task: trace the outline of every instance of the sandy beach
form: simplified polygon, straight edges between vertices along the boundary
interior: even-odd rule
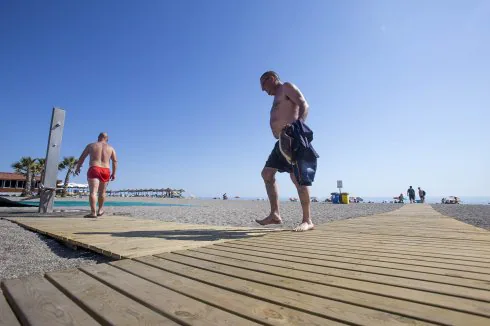
[[[93,264],[110,261],[106,257],[81,249],[73,250],[54,240],[24,229],[8,221],[0,220],[0,279],[6,279],[44,273],[50,271],[68,269],[87,264]],[[186,205],[190,206],[106,206],[106,214],[127,215],[138,218],[184,223],[233,226],[258,227],[254,220],[264,218],[269,212],[269,205],[268,201],[234,200],[168,199],[146,198],[128,198],[110,197],[108,202],[141,202]],[[315,224],[321,224],[337,220],[371,215],[391,211],[399,208],[402,204],[369,204],[365,203],[344,205],[336,205],[321,202],[312,204],[311,209],[312,218]],[[490,230],[490,205],[432,205],[437,211],[467,223]],[[281,202],[281,214],[285,224],[271,227],[291,229],[301,221],[301,207],[299,202]],[[56,199],[60,201],[80,201],[80,206],[60,207],[55,207],[56,210],[88,210],[87,198],[77,199]],[[6,215],[10,212],[35,212],[37,208],[0,208],[0,217]]]

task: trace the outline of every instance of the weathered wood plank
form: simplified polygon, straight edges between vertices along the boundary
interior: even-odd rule
[[[468,235],[464,236],[457,234],[452,235],[448,238],[446,235],[436,231],[428,231],[420,233],[415,230],[418,228],[422,228],[425,226],[421,225],[422,226],[415,226],[410,230],[400,230],[396,227],[396,232],[386,231],[386,235],[383,229],[379,229],[367,230],[370,232],[364,234],[357,232],[345,231],[341,229],[332,228],[316,229],[304,237],[318,237],[328,235],[334,236],[339,235],[343,237],[354,237],[361,236],[367,239],[370,238],[380,237],[389,238],[395,238],[400,241],[410,242],[447,243],[455,242],[459,244],[466,244],[468,243],[478,245],[487,245],[489,241],[481,239],[488,239],[488,234],[484,233],[480,233],[477,235]],[[285,232],[277,233],[270,235],[289,235]],[[476,238],[481,238],[480,241]],[[440,226],[442,229],[444,226]],[[347,227],[346,230],[350,230]]]
[[[266,253],[274,253],[283,255],[286,257],[296,257],[307,260],[312,264],[320,264],[324,261],[329,261],[346,263],[376,267],[382,267],[401,270],[421,272],[439,275],[447,275],[470,279],[485,281],[490,281],[490,274],[486,274],[459,270],[452,270],[440,268],[409,265],[408,264],[383,262],[379,261],[372,262],[360,259],[349,258],[328,256],[322,256],[311,254],[310,255],[295,253],[290,251],[279,249],[269,249],[271,248],[262,249],[255,246],[254,250],[248,249],[255,252]],[[240,249],[244,247],[231,243],[227,244],[223,244],[223,246]]]
[[[486,259],[481,257],[478,258],[465,256],[454,255],[450,253],[434,252],[420,252],[409,250],[405,247],[401,247],[397,249],[393,248],[388,248],[384,246],[375,246],[377,245],[368,246],[361,243],[353,243],[351,242],[343,244],[335,243],[308,243],[307,241],[301,242],[296,241],[295,243],[298,247],[317,248],[321,250],[323,249],[332,250],[345,250],[359,252],[374,253],[397,254],[417,257],[436,258],[446,260],[458,260],[471,263],[473,262],[486,264],[490,263],[490,259]],[[264,239],[264,241],[270,241],[274,243],[274,241],[269,239]],[[242,240],[238,240],[234,242],[237,243],[242,242]]]
[[[416,230],[410,233],[397,231],[398,230],[385,230],[381,229],[377,230],[365,230],[361,228],[356,229],[343,228],[331,229],[327,229],[325,231],[338,232],[355,235],[378,235],[397,236],[404,237],[410,239],[424,238],[428,238],[435,237],[435,235],[429,232],[425,232]],[[478,241],[484,244],[489,244],[490,242],[489,236],[485,234],[470,234],[472,235],[464,234],[446,234],[438,233],[436,237],[438,239],[461,239],[473,241]]]
[[[453,270],[485,274],[490,274],[490,266],[476,266],[446,262],[434,262],[417,259],[390,257],[382,257],[364,254],[346,253],[335,253],[330,251],[322,252],[316,248],[307,250],[295,248],[294,243],[278,241],[280,242],[271,243],[247,242],[249,243],[239,242],[241,243],[234,242],[232,246],[240,246],[244,249],[253,251],[259,249],[266,250],[270,252],[281,253],[286,253],[290,255],[298,255],[303,257],[321,259],[324,257],[336,257],[350,259],[350,258],[371,263],[375,263],[379,262],[384,263],[392,263],[417,266],[426,267],[431,267],[448,270]]]
[[[361,248],[372,248],[397,250],[412,253],[421,253],[436,254],[451,255],[458,258],[476,258],[484,261],[488,261],[489,253],[480,251],[477,249],[472,250],[468,249],[463,250],[454,246],[449,248],[442,246],[437,246],[421,244],[410,244],[399,242],[380,239],[366,239],[359,237],[350,239],[325,236],[324,239],[319,239],[299,238],[297,235],[296,238],[274,238],[279,241],[281,239],[295,241],[300,241],[305,244],[310,244],[313,246],[319,245],[320,246],[331,245],[354,246]]]
[[[473,315],[457,311],[391,298],[355,291],[349,290],[293,279],[247,270],[174,254],[159,254],[165,261],[163,265],[158,267],[166,270],[204,280],[224,283],[223,279],[224,275],[234,278],[238,278],[254,282],[261,283],[259,286],[267,285],[331,300],[339,301],[350,304],[369,308],[429,322],[456,325],[488,325],[489,318]]]
[[[378,282],[372,282],[356,280],[330,275],[320,275],[310,272],[295,270],[262,264],[248,262],[245,269],[300,280],[307,280],[313,283],[336,287],[356,291],[361,291],[367,293],[416,302],[423,304],[439,306],[439,307],[462,311],[475,314],[483,315],[490,318],[490,306],[489,301],[484,302],[442,294],[390,285],[382,284]],[[243,266],[243,261],[238,261],[227,258],[194,252],[180,252],[183,256],[200,259],[219,264],[241,268]]]
[[[372,230],[377,230],[381,227],[387,230],[391,229],[394,230],[403,230],[412,231],[418,228],[422,228],[426,231],[437,233],[441,232],[442,233],[483,234],[487,234],[487,230],[479,228],[468,228],[463,225],[454,225],[439,221],[436,223],[431,223],[426,220],[422,220],[416,223],[395,223],[388,221],[383,222],[381,221],[362,221],[364,222],[359,221],[356,223],[347,222],[335,225],[331,223],[321,224],[317,230],[335,230],[340,227],[357,228],[361,228],[361,227]]]
[[[125,295],[133,299],[144,303],[153,309],[183,324],[192,325],[242,325],[246,324],[255,325],[253,321],[241,317],[218,308],[212,306],[195,299],[181,294],[166,287],[161,286],[112,266],[104,264],[104,265],[82,267],[83,270],[99,280],[110,285]],[[117,266],[132,265],[132,262],[128,260],[117,261]],[[139,271],[144,276],[145,269],[143,268]]]
[[[135,257],[149,254],[166,252],[191,248],[228,241],[234,239],[260,236],[275,232],[271,229],[261,228],[218,226],[183,224],[141,219],[113,216],[95,219],[73,218],[9,218],[7,219],[29,229],[75,246],[82,247],[107,256],[118,259],[126,257]]]
[[[484,234],[488,232],[487,230],[463,223],[454,223],[455,220],[443,219],[432,221],[428,219],[421,219],[417,221],[404,221],[402,222],[391,219],[383,219],[385,220],[378,219],[364,220],[357,218],[349,220],[343,220],[341,224],[345,226],[351,226],[355,227],[357,226],[374,227],[372,228],[379,227],[381,223],[386,228],[403,228],[410,229],[416,227],[421,227],[427,230],[438,232],[442,226],[444,231],[465,232],[474,232]],[[328,229],[340,225],[333,222],[328,222],[319,226],[318,230]]]
[[[354,240],[359,241],[380,242],[387,243],[402,244],[408,246],[423,246],[435,248],[448,248],[460,250],[476,250],[488,253],[489,244],[485,243],[468,240],[447,239],[437,240],[436,235],[432,235],[432,238],[425,238],[409,239],[396,235],[370,234],[358,234],[356,235],[348,233],[320,231],[313,231],[306,235],[302,235],[301,238],[312,242],[317,242],[329,239],[333,239],[336,241],[350,241]],[[298,238],[298,234],[277,233],[270,235],[270,238],[279,239],[290,239],[295,237]]]
[[[7,280],[2,282],[2,289],[16,315],[23,325],[49,326],[64,325],[99,325],[99,323],[44,278],[36,277],[30,277],[28,278]]]
[[[136,259],[139,261],[198,281],[213,286],[218,286],[224,289],[234,291],[247,296],[261,300],[266,300],[293,309],[299,309],[317,315],[337,320],[341,322],[366,325],[423,325],[428,323],[422,321],[380,311],[339,301],[321,298],[305,293],[300,293],[264,284],[227,275],[218,274],[154,257],[144,257]],[[228,305],[226,298],[220,303],[223,305]],[[189,295],[193,295],[194,289],[189,289]],[[330,320],[324,319],[326,324],[330,323]]]
[[[477,288],[486,290],[490,289],[490,284],[486,281],[461,278],[461,277],[450,275],[430,274],[418,271],[403,270],[390,268],[341,262],[330,260],[318,260],[314,261],[305,258],[294,256],[286,256],[278,254],[274,254],[262,251],[258,252],[254,252],[249,250],[244,250],[236,247],[215,245],[217,249],[224,251],[249,255],[253,255],[265,258],[270,258],[295,263],[301,263],[315,266],[335,268],[345,270],[350,270],[359,272],[393,276],[443,283],[454,285],[458,285]]]
[[[242,240],[234,242],[236,244],[244,244],[253,245],[261,247],[271,247],[269,246],[279,247],[292,250],[293,251],[309,253],[313,251],[319,254],[334,255],[344,255],[352,258],[361,256],[370,259],[382,259],[389,258],[415,260],[422,262],[431,262],[452,264],[466,266],[481,267],[490,269],[490,262],[481,262],[477,261],[453,258],[452,256],[442,258],[424,255],[414,255],[406,253],[402,254],[398,252],[388,253],[372,250],[372,251],[355,248],[333,247],[329,245],[319,246],[313,246],[299,242],[294,242],[283,240],[256,239],[254,240]]]
[[[15,326],[20,325],[12,309],[8,303],[3,295],[2,291],[0,289],[0,326]]]
[[[322,275],[329,275],[382,284],[404,287],[419,290],[451,295],[471,299],[490,302],[490,284],[485,284],[489,290],[483,290],[475,288],[471,288],[460,285],[453,285],[437,282],[435,280],[439,281],[438,277],[433,281],[420,280],[396,276],[374,274],[365,272],[327,267],[310,265],[301,263],[285,261],[281,259],[269,259],[256,256],[217,250],[212,246],[210,247],[204,247],[186,251],[187,252],[174,252],[181,254],[190,255],[193,253],[201,253],[231,259],[247,267],[249,263],[281,267],[289,269],[310,272]],[[458,279],[455,279],[453,283],[457,283]]]
[[[125,296],[97,280],[78,270],[70,270],[68,271],[47,273],[46,277],[65,293],[71,299],[91,314],[95,319],[104,324],[123,325],[177,325],[177,323],[139,303]]]
[[[111,284],[127,294],[154,305],[154,309],[169,310],[173,304],[166,302],[173,297],[165,294],[161,289],[160,285],[168,292],[175,291],[202,302],[203,310],[197,310],[197,305],[189,305],[189,309],[195,309],[184,315],[199,316],[212,313],[216,314],[216,318],[210,319],[211,323],[220,323],[223,319],[223,310],[247,318],[240,323],[252,323],[251,321],[273,325],[293,324],[298,325],[324,325],[329,324],[338,325],[339,323],[300,311],[256,299],[184,277],[131,260],[123,260],[109,264],[83,268],[86,272]],[[180,310],[175,313],[175,318],[182,318]],[[183,322],[193,322],[193,319],[184,318]],[[234,323],[239,324],[235,317]]]

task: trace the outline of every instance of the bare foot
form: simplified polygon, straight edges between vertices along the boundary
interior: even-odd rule
[[[303,222],[292,231],[298,232],[302,232],[314,229],[314,224],[311,222]]]
[[[282,220],[280,216],[276,214],[270,214],[269,216],[261,220],[256,220],[258,219],[254,220],[261,225],[280,224],[282,223]]]
[[[98,216],[103,216],[105,212],[106,211],[99,211],[97,215]]]

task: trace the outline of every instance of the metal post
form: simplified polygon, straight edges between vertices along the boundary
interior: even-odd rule
[[[53,108],[48,141],[46,156],[44,177],[41,185],[40,186],[40,198],[39,213],[53,213],[53,203],[56,192],[57,182],[58,168],[63,131],[65,119],[65,111],[58,108]]]

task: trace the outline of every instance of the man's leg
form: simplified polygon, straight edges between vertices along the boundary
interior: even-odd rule
[[[256,220],[256,222],[262,225],[274,224],[278,224],[283,223],[279,213],[279,208],[278,189],[276,181],[275,176],[277,169],[272,168],[268,167],[264,167],[262,171],[262,178],[263,178],[270,203],[271,209],[270,215],[261,220]]]
[[[303,216],[302,222],[299,226],[294,229],[294,231],[305,231],[310,230],[314,228],[314,224],[312,222],[310,214],[310,195],[308,186],[300,186],[294,174],[295,173],[290,173],[290,176],[297,189],[301,204],[302,208]]]
[[[101,181],[99,185],[98,198],[98,209],[97,216],[102,216],[104,213],[103,207],[105,200],[106,192],[106,188],[108,183],[102,182]]]
[[[96,208],[97,194],[99,186],[99,180],[95,178],[91,179],[88,179],[89,189],[90,193],[89,197],[90,209],[91,207],[91,212],[90,216],[92,217],[96,217]]]

